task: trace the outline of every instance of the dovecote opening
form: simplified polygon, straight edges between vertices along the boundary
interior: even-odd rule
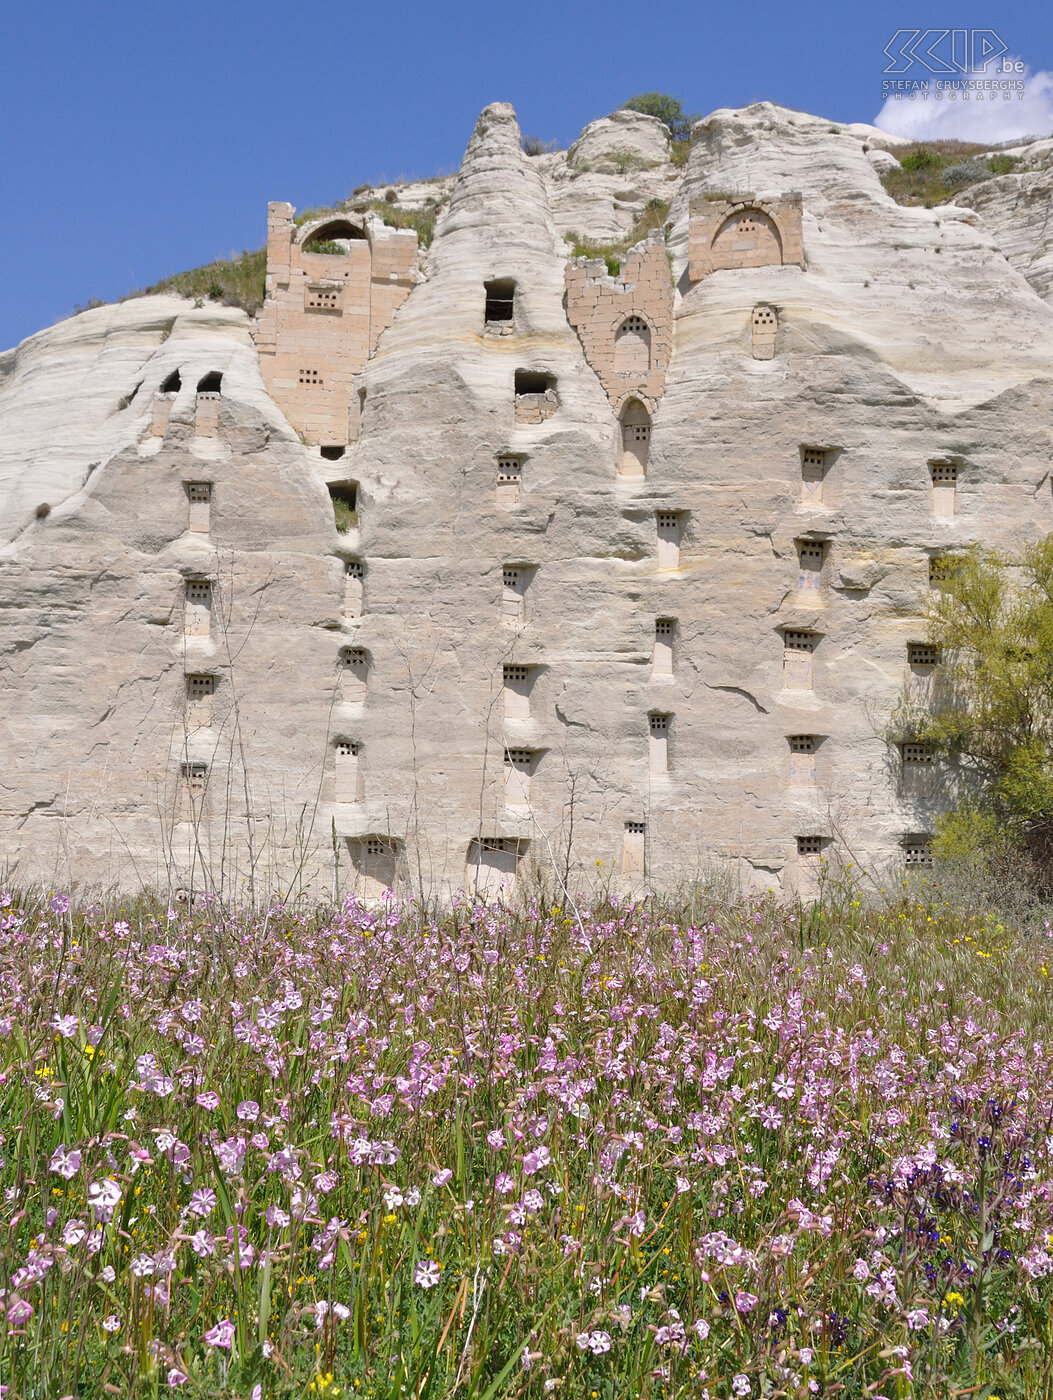
[[[778,317],[775,308],[762,304],[754,307],[751,318],[751,345],[753,358],[760,360],[769,360],[774,358],[778,328]]]
[[[209,533],[212,496],[212,484],[205,482],[186,482],[185,486],[188,502],[188,531],[196,533]]]
[[[949,519],[954,517],[955,511],[958,470],[957,464],[946,460],[934,460],[929,463],[932,487],[932,498],[933,514],[935,518]]]
[[[649,373],[651,366],[651,332],[646,322],[638,315],[630,315],[621,324],[615,333],[613,367],[615,373],[639,377]]]
[[[517,625],[526,621],[526,594],[534,572],[531,566],[510,564],[503,567],[502,574],[502,619],[506,624]]]
[[[298,385],[308,387],[323,387],[324,382],[321,376],[321,372],[317,368],[307,367],[300,367],[298,370]]]
[[[824,542],[800,538],[796,543],[798,558],[798,591],[810,600],[816,600],[821,591],[822,573],[826,547]]]
[[[490,279],[485,282],[484,331],[488,336],[507,336],[515,333],[515,296],[516,284],[513,279],[506,278]]]
[[[675,618],[658,618],[655,622],[655,631],[652,658],[652,676],[656,678],[674,676],[674,657],[673,653]]]
[[[342,682],[341,689],[342,700],[349,703],[360,703],[365,700],[370,664],[370,658],[367,651],[360,647],[342,647],[339,654],[339,662]]]
[[[904,863],[907,868],[932,866],[933,862],[932,837],[924,834],[909,834],[903,838]]]
[[[529,807],[530,802],[531,781],[534,773],[538,755],[535,751],[525,748],[506,748],[504,752],[504,795],[506,807],[518,809]]]
[[[505,719],[528,719],[530,715],[530,697],[537,667],[517,664],[505,664],[502,669]]]
[[[163,437],[167,429],[173,403],[181,388],[181,373],[176,369],[165,378],[154,398],[151,428],[151,435],[155,437]]]
[[[955,577],[961,566],[961,562],[959,556],[934,554],[929,556],[928,565],[928,575],[930,588],[938,590],[948,585]]]
[[[653,775],[666,774],[669,770],[669,753],[668,742],[672,716],[666,713],[651,712],[648,716],[649,737],[648,742],[648,771]]]
[[[792,629],[782,629],[783,649],[783,683],[786,688],[795,689],[811,689],[813,681],[813,654],[819,639],[818,634],[811,631]]]
[[[815,735],[788,735],[788,742],[790,755],[789,772],[790,785],[801,786],[814,786],[816,779],[816,760],[817,740]]]
[[[361,837],[347,839],[347,848],[354,876],[355,892],[360,898],[379,899],[395,890],[401,853],[401,842],[387,835],[374,834]]]
[[[518,504],[521,498],[522,482],[522,459],[516,456],[504,455],[497,458],[496,487],[496,497],[498,505],[507,506]]]
[[[910,642],[907,647],[908,659],[908,664],[913,671],[920,671],[927,674],[940,662],[940,648],[936,645],[924,642]]]
[[[646,824],[640,821],[627,821],[624,826],[622,852],[622,876],[628,878],[637,878],[646,875],[646,852],[645,848]]]
[[[817,504],[822,501],[824,484],[828,462],[828,450],[816,447],[802,446],[800,450],[801,456],[801,498],[803,503]]]
[[[339,533],[345,533],[358,527],[358,483],[351,481],[327,483],[327,489],[333,505],[335,527]]]
[[[825,837],[817,835],[799,835],[795,838],[798,857],[807,859],[816,860],[822,857],[827,842]]]
[[[329,445],[322,445],[319,450],[321,456],[324,460],[333,461],[341,459],[344,455],[346,449],[344,445],[338,444],[331,444]]]
[[[619,459],[619,474],[625,478],[645,478],[651,435],[651,419],[646,407],[636,398],[629,400],[621,414],[621,451]]]
[[[361,617],[364,612],[364,566],[360,560],[348,560],[344,567],[344,617],[349,620]]]
[[[204,578],[190,578],[185,581],[184,623],[184,632],[187,637],[208,637],[210,630],[210,622],[212,602],[212,581]]]
[[[484,899],[497,899],[515,883],[519,863],[525,851],[527,843],[519,839],[496,837],[479,837],[470,843],[468,854],[468,883],[476,897]]]
[[[360,798],[359,783],[359,766],[361,746],[358,742],[347,739],[337,739],[334,744],[335,786],[335,802],[343,804],[356,803]]]
[[[218,434],[222,376],[220,372],[212,371],[202,377],[197,386],[195,406],[195,434],[200,437],[214,437]]]
[[[216,679],[214,675],[205,673],[192,673],[185,676],[186,713],[188,725],[199,727],[211,726],[213,701],[216,687]]]
[[[342,288],[334,285],[316,285],[306,284],[305,289],[305,296],[304,307],[306,312],[319,313],[340,314],[342,310]]]
[[[207,785],[208,765],[203,762],[184,762],[182,766],[182,774],[184,786],[187,794],[193,802],[197,802],[204,797]]]
[[[931,769],[935,763],[935,752],[932,746],[926,743],[914,741],[910,741],[900,744],[902,763],[905,770],[912,769],[916,771]]]
[[[515,422],[526,425],[543,423],[555,413],[559,405],[556,377],[550,373],[524,370],[516,370],[514,376]]]
[[[679,568],[681,543],[683,531],[683,512],[659,510],[656,514],[657,548],[657,568],[663,571],[674,571]]]

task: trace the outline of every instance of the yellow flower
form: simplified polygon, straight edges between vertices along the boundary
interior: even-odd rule
[[[87,1043],[83,1048],[84,1055],[90,1059],[93,1058],[96,1052],[95,1046]]]

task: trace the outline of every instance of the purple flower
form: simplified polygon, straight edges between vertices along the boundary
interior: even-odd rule
[[[739,1290],[735,1296],[735,1305],[737,1310],[741,1313],[748,1313],[757,1305],[758,1297],[744,1290]]]
[[[245,1100],[238,1103],[236,1110],[237,1117],[242,1120],[247,1121],[254,1121],[258,1118],[260,1110],[259,1104],[255,1101],[251,1100]]]
[[[216,1193],[208,1188],[203,1188],[193,1192],[187,1207],[188,1213],[197,1216],[205,1218],[212,1213],[215,1208],[217,1201]]]
[[[213,1091],[206,1091],[196,1096],[196,1102],[199,1106],[208,1111],[213,1111],[219,1107],[220,1103],[220,1097]]]
[[[526,1154],[523,1159],[522,1168],[524,1175],[531,1175],[548,1165],[551,1160],[551,1153],[547,1147],[541,1145]]]
[[[62,894],[56,894],[50,901],[50,907],[53,913],[64,914],[69,911],[71,902],[69,896]]]
[[[171,1367],[167,1373],[167,1383],[170,1388],[176,1388],[185,1384],[188,1379],[188,1375],[176,1367]]]
[[[14,1328],[22,1327],[33,1316],[33,1307],[29,1302],[14,1295],[7,1304],[7,1317],[9,1325]]]
[[[422,1288],[427,1290],[438,1284],[440,1277],[440,1271],[438,1263],[433,1260],[422,1260],[417,1263],[414,1274],[414,1281]]]
[[[229,1319],[222,1319],[204,1334],[204,1340],[208,1346],[230,1349],[235,1335],[235,1324]]]
[[[82,1153],[77,1149],[67,1152],[64,1144],[60,1144],[52,1155],[49,1166],[50,1171],[58,1174],[68,1181],[81,1169]]]
[[[432,1181],[433,1185],[437,1187],[441,1187],[448,1183],[453,1177],[453,1172],[449,1169],[442,1169],[433,1176]]]

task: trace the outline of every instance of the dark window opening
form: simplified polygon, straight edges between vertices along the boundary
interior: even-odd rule
[[[496,279],[485,282],[486,301],[485,306],[485,319],[486,323],[497,322],[512,322],[514,318],[514,307],[515,281],[511,279]]]
[[[123,410],[130,406],[142,385],[143,381],[139,381],[129,393],[121,397],[118,402],[118,409]]]
[[[338,532],[345,532],[358,526],[357,499],[358,484],[354,482],[328,483],[328,489],[333,505],[335,523]]]
[[[197,388],[197,394],[220,394],[221,390],[222,376],[220,372],[208,372],[198,383]]]
[[[316,229],[310,236],[304,245],[304,251],[315,254],[342,256],[349,252],[349,248],[344,245],[354,240],[366,240],[366,235],[363,229],[347,220],[334,220]]]
[[[177,394],[181,388],[181,378],[179,370],[176,369],[164,380],[159,391],[164,394]]]
[[[529,395],[542,395],[556,388],[556,377],[546,373],[517,370],[515,374],[514,385],[516,396]]]
[[[345,454],[345,447],[342,445],[325,445],[320,448],[320,452],[323,459],[328,460],[339,460]]]

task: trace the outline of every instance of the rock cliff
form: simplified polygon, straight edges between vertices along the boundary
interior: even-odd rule
[[[902,208],[883,191],[875,165],[892,138],[762,103],[697,123],[686,167],[674,165],[664,127],[630,112],[592,123],[569,151],[526,157],[512,108],[498,103],[483,112],[449,193],[430,249],[415,252],[366,221],[336,230],[337,252],[311,253],[305,231],[291,262],[273,258],[259,325],[240,312],[157,296],[83,313],[0,356],[0,653],[6,697],[0,724],[0,846],[13,879],[258,891],[498,890],[507,881],[669,888],[719,866],[743,886],[812,888],[824,860],[852,862],[878,881],[926,857],[926,838],[945,799],[927,764],[883,741],[884,720],[904,684],[929,683],[921,608],[944,555],[975,541],[1008,548],[1053,529],[1049,464],[1053,312],[1047,302],[1044,156],[937,209]],[[623,240],[656,200],[669,223],[613,268],[572,259],[566,233],[601,244]],[[311,416],[312,397],[339,380],[344,408]],[[276,345],[286,378],[259,368]],[[292,228],[286,206],[272,206],[272,227]]]

